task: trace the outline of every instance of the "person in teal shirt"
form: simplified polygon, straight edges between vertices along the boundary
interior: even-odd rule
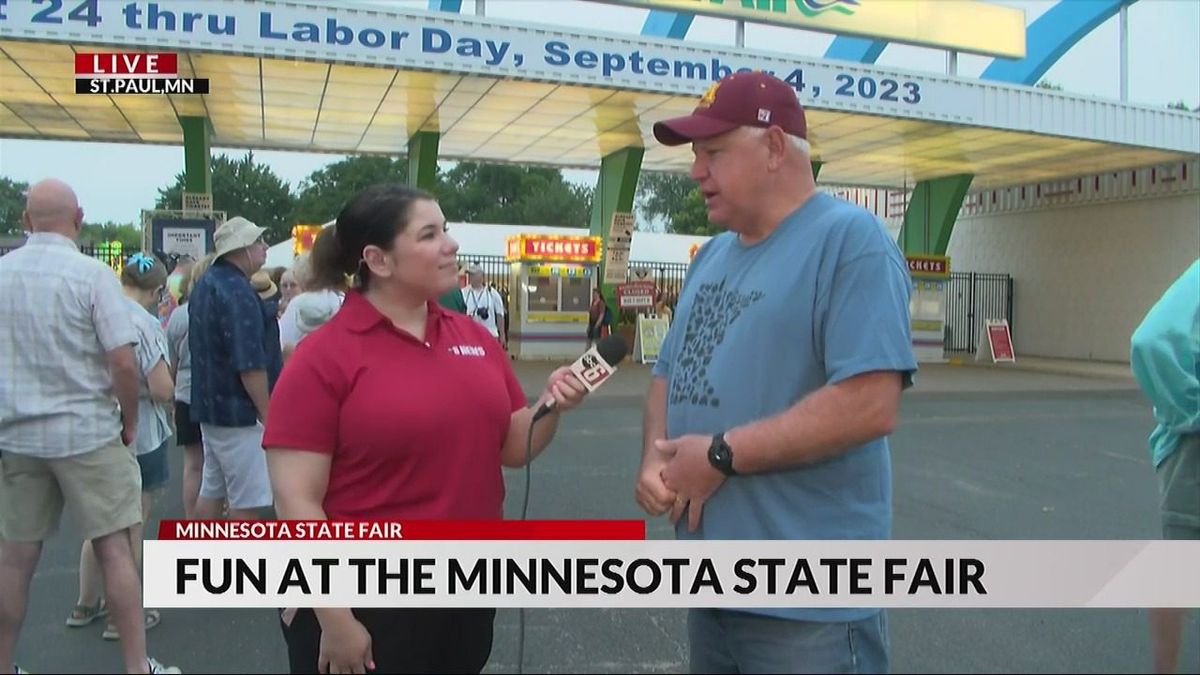
[[[1200,258],[1159,299],[1133,334],[1131,342],[1131,366],[1135,377],[1152,404],[1157,425],[1150,437],[1150,450],[1160,485],[1163,539],[1200,540]],[[1155,673],[1172,673],[1176,671],[1187,609],[1151,609],[1149,614]]]

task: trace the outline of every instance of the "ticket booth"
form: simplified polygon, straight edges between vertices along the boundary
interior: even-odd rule
[[[912,340],[914,355],[918,363],[937,363],[946,361],[944,348],[945,342],[946,292],[950,274],[950,259],[944,256],[922,255],[906,255],[911,278],[912,290],[910,302],[910,313]]]
[[[588,313],[602,250],[601,238],[591,236],[531,235],[522,234],[506,239],[506,259],[511,264],[509,344],[510,354],[519,359],[571,359],[585,350]]]

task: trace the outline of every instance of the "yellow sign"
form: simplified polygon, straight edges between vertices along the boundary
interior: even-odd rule
[[[540,235],[521,234],[506,238],[506,257],[507,261],[598,263],[601,259],[602,245],[600,237],[590,236]]]
[[[528,266],[527,271],[528,276],[532,278],[537,277],[544,278],[549,277],[584,278],[590,276],[590,269],[582,265],[574,264],[534,264]]]
[[[950,279],[950,258],[945,256],[918,254],[907,254],[906,259],[912,278],[925,278]]]
[[[637,321],[637,332],[635,338],[634,360],[643,363],[655,363],[660,355],[662,345],[666,337],[669,327],[669,323],[666,317],[651,317],[639,315]]]
[[[1024,58],[1026,54],[1026,27],[1024,11],[976,0],[605,0],[599,1],[655,9],[681,11],[721,18],[763,23],[843,35],[850,35],[992,56]]]
[[[589,316],[587,312],[529,312],[526,317],[527,323],[576,323],[585,324],[588,322]]]

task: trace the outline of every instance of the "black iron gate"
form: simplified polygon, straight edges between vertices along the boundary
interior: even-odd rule
[[[1007,319],[1009,326],[1013,327],[1013,279],[1007,274],[964,272],[951,273],[946,292],[945,347],[947,351],[974,352],[985,320]]]

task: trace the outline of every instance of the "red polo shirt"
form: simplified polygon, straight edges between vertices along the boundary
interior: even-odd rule
[[[501,519],[504,493],[500,455],[513,412],[526,406],[526,399],[505,352],[486,330],[470,318],[430,303],[425,342],[397,328],[358,292],[350,292],[333,320],[303,340],[285,367],[273,392],[263,443],[265,448],[285,448],[333,455],[324,508],[329,519]]]

